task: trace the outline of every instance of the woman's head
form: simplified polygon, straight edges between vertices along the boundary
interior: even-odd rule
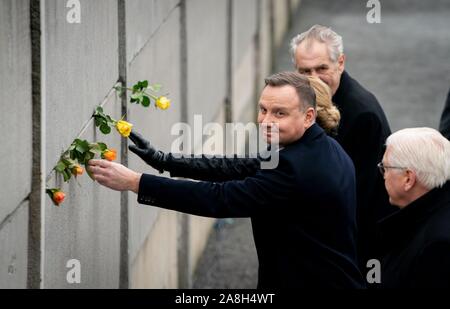
[[[341,116],[339,111],[333,103],[332,98],[331,89],[323,81],[316,77],[308,76],[309,81],[311,86],[314,90],[316,95],[316,102],[317,116],[316,120],[317,124],[321,126],[328,134],[335,134],[337,130],[340,120]]]

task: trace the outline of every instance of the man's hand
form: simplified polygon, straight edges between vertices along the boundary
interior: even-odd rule
[[[166,158],[166,156],[164,152],[157,150],[152,146],[150,142],[143,138],[139,133],[132,130],[129,137],[130,139],[135,145],[129,145],[129,150],[137,155],[148,164],[159,171],[161,174],[164,170],[164,165]]]
[[[137,194],[139,190],[139,185],[140,179],[142,174],[135,172],[120,164],[114,162],[110,162],[106,160],[93,160],[95,159],[89,161],[89,165],[88,169],[92,174],[95,180],[102,185],[114,190],[119,191],[132,191]]]

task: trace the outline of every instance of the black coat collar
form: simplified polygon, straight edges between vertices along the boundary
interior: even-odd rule
[[[353,80],[348,73],[344,70],[340,78],[340,83],[338,88],[332,99],[334,103],[339,105],[346,101],[344,98],[348,95],[348,91],[351,86],[352,80]]]
[[[430,191],[402,209],[385,218],[378,222],[378,228],[380,244],[383,247],[389,246],[406,237],[415,231],[425,221],[434,213],[441,208],[450,203],[450,180],[441,188],[436,188]]]
[[[325,134],[325,131],[316,123],[315,122],[312,126],[307,129],[302,137],[296,141],[286,146],[287,147],[300,144],[307,143],[314,140],[324,134]]]

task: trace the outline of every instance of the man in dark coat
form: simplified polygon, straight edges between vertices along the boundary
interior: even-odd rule
[[[391,132],[385,115],[375,96],[363,87],[344,70],[345,58],[343,51],[342,38],[330,29],[322,26],[317,25],[292,40],[292,56],[297,69],[301,74],[316,76],[323,80],[332,90],[334,102],[341,112],[341,120],[336,139],[353,161],[356,172],[357,205],[358,249],[359,264],[362,270],[366,270],[366,262],[374,257],[374,249],[376,222],[396,210],[388,203],[388,196],[384,186],[382,177],[377,171],[376,166],[383,156],[385,140]],[[166,154],[153,148],[151,144],[138,135],[132,133],[131,138],[138,146],[131,145],[130,149],[159,171],[169,171],[171,176],[190,177],[201,180],[224,181],[231,179],[241,179],[254,174],[259,168],[259,160],[250,158],[196,158],[192,157],[176,158],[170,153]]]
[[[390,214],[396,209],[389,204],[387,194],[383,184],[383,180],[377,171],[377,164],[383,156],[385,140],[391,132],[388,122],[382,109],[375,96],[363,87],[345,71],[345,58],[342,39],[339,35],[329,28],[319,25],[315,25],[307,31],[295,37],[291,44],[291,52],[296,68],[300,73],[319,77],[330,86],[333,94],[333,101],[341,112],[341,120],[336,139],[353,161],[356,173],[357,199],[358,251],[360,267],[365,270],[367,261],[374,257],[373,244],[375,240],[375,229],[377,221]]]
[[[450,89],[447,96],[447,99],[445,105],[444,110],[441,117],[439,129],[442,134],[448,139],[450,140]]]
[[[261,95],[258,122],[269,126],[264,135],[270,143],[273,137],[270,128],[276,122],[279,132],[279,165],[273,169],[259,169],[254,176],[240,180],[221,182],[192,182],[136,173],[118,164],[102,160],[91,160],[89,169],[99,183],[116,190],[131,190],[138,193],[138,202],[197,215],[219,218],[234,217],[251,217],[255,242],[259,260],[259,288],[327,287],[338,288],[361,288],[365,284],[357,266],[356,255],[356,224],[355,220],[356,204],[354,168],[350,159],[335,140],[329,138],[315,122],[315,94],[305,76],[292,72],[275,74],[266,80],[266,86]]]
[[[380,169],[384,176],[391,203],[399,207],[399,211],[384,219],[379,223],[381,264],[381,288],[406,288],[429,287],[450,288],[450,149],[450,142],[443,137],[437,130],[425,128],[399,130],[388,138],[386,153],[380,165]]]

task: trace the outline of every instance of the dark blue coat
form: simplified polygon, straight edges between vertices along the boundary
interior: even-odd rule
[[[373,250],[376,239],[376,223],[381,219],[394,212],[395,208],[390,205],[388,195],[385,188],[382,175],[378,172],[377,165],[382,159],[385,149],[385,143],[387,138],[391,133],[387,119],[376,97],[362,86],[345,71],[341,77],[339,88],[333,97],[333,101],[341,112],[341,119],[336,139],[353,161],[355,167],[356,177],[357,203],[358,247],[358,253],[361,269],[365,269],[367,261],[374,258],[375,254]]]
[[[441,117],[440,124],[439,128],[441,133],[448,139],[450,140],[450,90],[449,90],[447,98],[445,105],[444,110]]]
[[[316,124],[307,130],[302,138],[280,150],[278,168],[270,170],[259,169],[254,176],[240,180],[221,182],[198,182],[170,179],[146,174],[142,175],[139,188],[138,202],[196,215],[217,218],[240,217],[251,217],[255,242],[259,260],[259,288],[325,287],[346,288],[364,287],[364,282],[356,262],[356,225],[355,220],[356,204],[354,168],[350,159],[336,141],[328,137],[320,127]]]
[[[386,288],[450,288],[450,181],[441,188],[435,188],[407,206],[379,222],[378,229],[379,229],[381,261],[381,287]]]

